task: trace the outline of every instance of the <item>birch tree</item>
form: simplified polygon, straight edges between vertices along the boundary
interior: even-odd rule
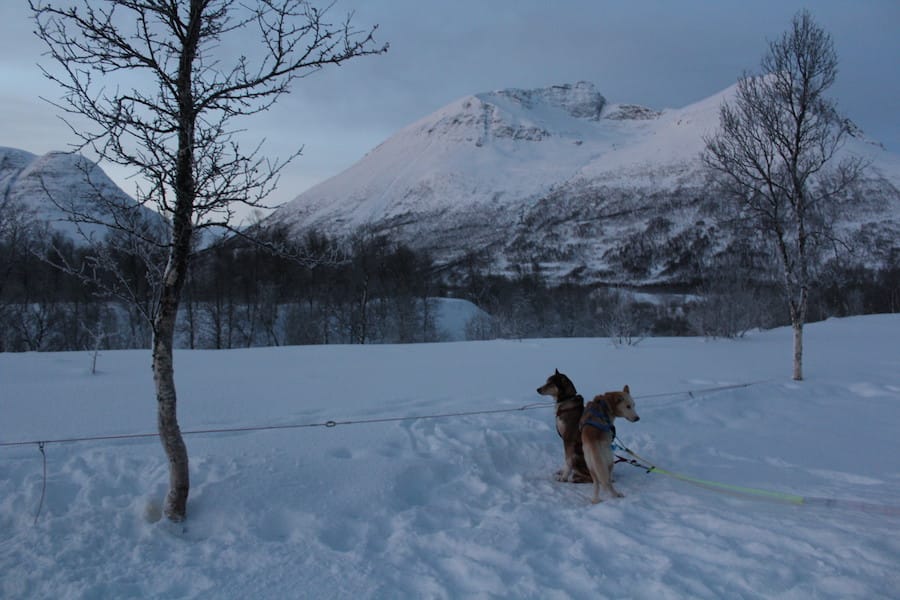
[[[770,240],[782,273],[782,283],[793,331],[793,380],[803,379],[803,328],[806,320],[812,267],[815,263],[817,244],[826,237],[843,200],[858,177],[862,166],[858,160],[849,158],[839,162],[836,157],[848,133],[849,122],[838,113],[835,103],[825,95],[836,79],[838,61],[831,37],[815,23],[810,13],[804,10],[795,15],[789,30],[770,44],[758,74],[746,74],[738,81],[735,98],[721,106],[718,132],[706,139],[705,163],[711,170],[726,197],[736,201],[744,217]]]
[[[356,57],[384,52],[388,47],[375,44],[374,29],[356,29],[350,16],[333,24],[329,17],[329,6],[321,10],[304,0],[186,0],[81,0],[77,2],[30,0],[37,36],[45,42],[53,67],[42,67],[46,76],[60,86],[64,94],[56,106],[75,118],[67,121],[79,141],[75,149],[90,149],[102,160],[132,168],[138,177],[137,201],[154,207],[168,219],[168,232],[162,243],[158,287],[149,317],[152,330],[152,367],[158,411],[158,430],[170,466],[169,488],[163,512],[173,522],[185,519],[189,485],[188,455],[177,420],[173,346],[177,312],[198,231],[211,226],[231,227],[236,203],[259,207],[275,186],[279,172],[299,151],[281,162],[263,159],[259,145],[244,151],[236,135],[234,120],[269,109],[298,79],[330,65],[338,65]]]

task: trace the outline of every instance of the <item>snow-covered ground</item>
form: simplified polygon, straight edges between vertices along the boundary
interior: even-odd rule
[[[636,347],[616,347],[602,339],[503,341],[400,346],[262,348],[236,351],[180,351],[175,355],[182,427],[186,430],[314,423],[521,407],[542,401],[534,390],[556,366],[570,375],[585,397],[630,383],[642,421],[617,423],[622,442],[665,469],[703,479],[840,502],[793,505],[716,492],[626,465],[617,466],[617,487],[627,497],[590,505],[590,486],[557,483],[552,476],[563,460],[550,407],[503,413],[295,429],[188,435],[192,481],[188,520],[181,526],[157,518],[167,479],[166,462],[156,438],[46,444],[46,496],[35,524],[42,486],[42,457],[36,445],[0,447],[0,598],[16,598],[798,598],[896,598],[900,584],[900,315],[835,320],[807,327],[805,382],[789,380],[790,331],[759,332],[739,341],[648,338]],[[152,432],[155,425],[149,354],[143,351],[103,352],[94,376],[87,353],[0,354],[0,442]],[[743,382],[751,386],[699,392]]]

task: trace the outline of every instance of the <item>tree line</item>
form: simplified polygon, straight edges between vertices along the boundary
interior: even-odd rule
[[[289,345],[435,342],[445,339],[437,321],[440,297],[467,299],[482,310],[464,327],[466,340],[538,337],[608,337],[616,343],[635,343],[648,336],[702,335],[712,337],[737,337],[754,328],[789,324],[776,275],[762,249],[737,241],[725,253],[698,255],[693,279],[674,286],[642,290],[617,286],[551,281],[537,264],[523,265],[513,274],[495,275],[473,264],[452,279],[428,254],[362,229],[346,240],[311,231],[296,241],[280,226],[254,232],[252,240],[233,236],[197,250],[183,289],[176,331],[176,347],[210,349]],[[69,237],[35,225],[0,229],[0,351],[33,351],[149,348],[152,336],[145,311],[155,300],[152,272],[146,261],[124,251],[114,239],[107,243],[112,267],[84,279],[54,266],[61,261],[85,273],[98,249],[75,244]],[[815,273],[809,320],[868,313],[895,312],[900,308],[900,260],[892,260],[893,267],[878,270],[832,260],[821,265]],[[111,293],[114,277],[132,292],[127,300]]]
[[[440,294],[430,259],[384,237],[361,234],[345,242],[311,233],[298,242],[288,242],[283,232],[258,233],[252,242],[239,237],[220,241],[196,252],[183,288],[174,344],[184,348],[225,348],[294,344],[416,342],[439,341],[434,315],[434,297]],[[90,246],[77,245],[66,235],[51,232],[45,227],[30,227],[0,235],[0,351],[36,351],[129,348],[148,348],[153,335],[146,314],[158,295],[151,263],[139,256],[123,252],[116,241]],[[102,256],[103,270],[94,268]],[[128,296],[112,292],[127,288]],[[272,252],[275,243],[282,250]]]

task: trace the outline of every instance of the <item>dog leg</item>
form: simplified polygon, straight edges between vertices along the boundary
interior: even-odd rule
[[[562,469],[556,472],[556,477],[557,481],[564,482],[571,482],[573,475],[573,470],[568,464]]]
[[[602,501],[599,496],[599,490],[602,478],[601,474],[602,470],[597,468],[600,466],[601,459],[599,455],[599,450],[594,443],[588,442],[583,443],[585,461],[593,483],[593,493],[591,501],[594,505]]]
[[[613,487],[613,483],[615,480],[613,476],[613,472],[614,462],[609,465],[608,475],[609,473],[608,482],[608,490],[613,496],[621,498],[625,496],[619,492]]]
[[[611,495],[612,496],[618,498],[623,498],[624,494],[621,493],[614,488],[611,481],[609,481],[607,486],[607,490]]]
[[[591,502],[595,504],[602,501],[600,497],[599,492],[601,487],[609,493],[611,497],[621,498],[623,495],[615,489],[612,483],[611,478],[613,463],[613,459],[611,452],[604,454],[595,442],[584,443],[584,452],[587,465],[593,480],[593,494]]]
[[[593,504],[601,501],[599,498],[599,488],[602,486],[611,497],[620,498],[624,497],[624,495],[617,491],[609,478],[609,470],[605,468],[597,469],[599,477],[595,476],[594,487],[594,495],[592,499]]]
[[[565,463],[563,468],[559,471],[556,474],[557,481],[566,482],[570,480],[572,476],[573,467],[572,466],[572,462],[570,458],[570,453],[564,444],[564,449]]]
[[[607,477],[604,486],[609,493],[614,497],[621,498],[625,496],[616,490],[613,485],[613,478],[612,476],[614,464],[614,456],[611,451],[608,454],[606,463],[608,467],[605,471]]]

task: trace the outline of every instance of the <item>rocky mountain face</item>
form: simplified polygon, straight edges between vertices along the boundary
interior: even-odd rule
[[[700,159],[704,137],[716,130],[720,105],[734,93],[732,88],[684,108],[656,110],[633,104],[611,104],[588,82],[533,90],[504,90],[464,97],[397,132],[347,170],[299,195],[269,216],[269,223],[283,224],[299,235],[310,228],[336,236],[349,236],[363,228],[427,251],[450,272],[475,265],[484,272],[511,274],[536,267],[553,280],[635,284],[677,284],[691,279],[697,266],[733,241],[715,220],[722,201],[713,194]],[[900,158],[855,130],[841,152],[862,157],[868,165],[863,191],[840,228],[863,243],[867,264],[876,266],[892,254],[896,260],[900,232]]]

